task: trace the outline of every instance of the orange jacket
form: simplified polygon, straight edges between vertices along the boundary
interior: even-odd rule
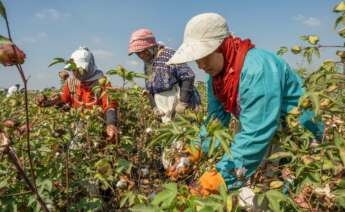
[[[117,108],[117,102],[113,101],[109,101],[108,95],[106,93],[100,98],[99,98],[92,92],[92,88],[91,86],[77,80],[73,78],[69,78],[66,82],[63,87],[61,95],[61,100],[65,103],[69,103],[72,107],[77,108],[83,106],[84,106],[89,109],[93,107],[95,105],[101,105],[103,108],[104,112],[111,108]],[[106,87],[111,87],[111,83],[107,83]]]

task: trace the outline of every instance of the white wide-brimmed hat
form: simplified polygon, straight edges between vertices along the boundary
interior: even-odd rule
[[[167,63],[168,65],[173,64],[177,64],[184,63],[197,60],[206,56],[210,54],[218,48],[222,43],[225,38],[230,34],[227,23],[224,17],[216,13],[204,13],[193,17],[187,24],[185,28],[183,43],[178,49],[174,55]]]
[[[70,58],[73,59],[73,60],[77,67],[78,68],[88,69],[88,67],[92,58],[93,57],[91,52],[90,52],[88,48],[84,47],[80,47],[79,49],[75,50],[72,54]]]

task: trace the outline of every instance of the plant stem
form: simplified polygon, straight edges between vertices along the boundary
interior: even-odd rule
[[[19,162],[18,158],[15,153],[10,146],[8,146],[5,151],[7,154],[10,160],[15,166],[17,170],[28,186],[31,191],[36,195],[37,200],[39,203],[43,211],[48,212],[49,212],[49,210],[46,205],[45,203],[39,194],[36,188],[26,175],[22,167]]]
[[[321,186],[323,182],[322,175],[323,171],[324,155],[324,150],[322,147],[320,155],[322,159],[322,162],[320,166],[320,178]],[[321,140],[321,145],[323,145],[325,140],[327,129],[327,128],[326,126],[323,133],[322,142]]]
[[[65,163],[66,167],[66,171],[65,174],[66,180],[65,178],[66,182],[66,186],[65,184],[66,188],[65,188],[67,193],[69,186],[69,149],[67,149],[66,152],[66,162],[65,160],[66,164]]]
[[[320,48],[345,48],[345,46],[337,45],[318,45],[315,47]]]
[[[12,42],[11,32],[10,29],[8,20],[7,15],[6,13],[4,16],[4,17],[7,29],[8,35],[9,40]]]
[[[26,175],[25,174],[24,170],[20,165],[15,159],[17,158],[14,152],[10,149],[9,149],[8,153],[11,160],[15,160],[13,162],[17,169],[21,174],[25,181],[28,185],[32,192],[36,194],[37,199],[40,204],[41,208],[45,211],[49,211],[45,203],[42,199],[37,190],[36,184],[36,180],[34,172],[34,170],[31,153],[30,136],[29,114],[28,103],[27,84],[27,80],[25,76],[24,72],[20,64],[16,64],[16,67],[20,75],[24,85],[24,100],[25,104],[26,126],[26,132],[27,148],[27,152],[29,159],[30,168],[32,180],[32,184]],[[6,12],[4,16],[9,40],[13,43],[11,32]],[[12,43],[12,47],[16,60],[18,57],[17,52],[14,45]]]
[[[35,176],[34,171],[31,154],[30,135],[29,116],[28,104],[27,85],[27,80],[25,76],[24,72],[20,64],[17,64],[16,66],[19,73],[21,77],[24,87],[24,100],[25,104],[26,124],[26,131],[27,149],[27,155],[28,153],[30,167],[31,175],[35,189],[37,189],[36,186],[36,180]],[[8,20],[6,13],[4,17],[5,20],[8,34],[9,40],[13,43],[11,32]],[[13,44],[12,47],[16,58],[18,58],[17,52]]]
[[[13,194],[4,195],[3,197],[10,197],[19,196],[27,194],[32,193],[32,191],[24,191],[26,192],[22,192]]]
[[[16,66],[19,72],[24,85],[24,98],[25,106],[26,124],[26,134],[27,148],[27,152],[29,160],[31,175],[35,189],[36,187],[36,179],[35,175],[34,170],[31,153],[30,135],[29,112],[28,103],[27,84],[27,80],[25,77],[24,72],[20,64],[16,65]]]

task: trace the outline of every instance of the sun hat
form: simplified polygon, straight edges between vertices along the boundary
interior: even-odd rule
[[[156,39],[155,38],[153,34],[149,29],[143,29],[145,28],[141,29],[140,29],[133,32],[130,39],[128,50],[128,54],[130,55],[134,53],[140,52],[146,49],[154,46],[157,45]]]
[[[75,63],[77,68],[81,68],[87,70],[91,60],[92,60],[93,56],[91,52],[90,52],[88,48],[84,47],[80,47],[72,53],[70,58],[73,59],[74,63]]]
[[[174,55],[167,63],[167,65],[184,63],[197,60],[206,56],[210,54],[218,48],[222,43],[225,38],[230,34],[227,23],[224,17],[216,13],[205,13],[194,16],[188,23],[185,28],[183,42]]]

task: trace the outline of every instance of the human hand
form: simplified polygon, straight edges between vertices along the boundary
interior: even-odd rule
[[[112,124],[108,124],[106,128],[107,140],[108,141],[113,144],[117,144],[118,142],[118,130],[116,126]]]

